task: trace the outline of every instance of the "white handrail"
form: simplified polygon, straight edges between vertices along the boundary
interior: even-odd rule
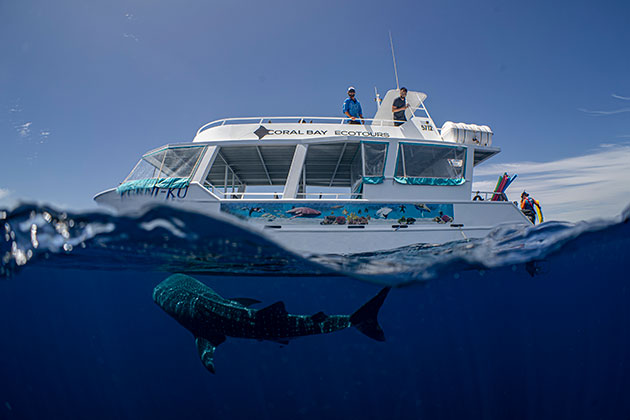
[[[280,200],[284,198],[282,191],[274,192],[257,192],[253,191],[245,192],[230,192],[222,191],[222,187],[216,187],[209,183],[205,183],[204,187],[209,188],[213,194],[223,199],[239,199],[260,197]],[[328,199],[332,200],[341,199],[352,199],[361,198],[361,194],[353,193],[337,193],[315,192],[310,193],[298,193],[295,199],[299,200],[304,199]]]
[[[324,121],[324,123],[333,124],[346,124],[349,119],[348,117],[324,117],[302,116],[284,116],[286,117],[279,116],[275,117],[254,117],[232,118],[219,119],[208,123],[204,125],[197,131],[196,135],[197,135],[206,130],[215,126],[250,124],[256,123],[261,125],[264,124],[276,124],[285,120],[289,120],[289,122],[284,121],[284,123],[306,124],[317,123],[314,121]],[[377,126],[394,126],[394,120],[373,119],[365,118],[361,120],[363,124],[371,122],[372,123],[367,125]]]

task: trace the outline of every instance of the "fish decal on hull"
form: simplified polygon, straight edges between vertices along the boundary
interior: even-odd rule
[[[387,219],[389,214],[394,210],[388,207],[383,207],[376,211],[377,216]]]
[[[287,213],[292,214],[294,218],[295,217],[313,217],[321,215],[321,212],[317,210],[307,207],[296,207],[298,208],[293,208],[287,211]]]
[[[431,210],[426,204],[422,203],[418,203],[414,204],[414,206],[415,208],[421,211],[430,212],[431,212]]]
[[[260,207],[243,207],[240,209],[248,212],[250,217],[251,217],[253,213],[263,213],[264,211],[264,209]]]
[[[267,340],[287,344],[288,340],[303,336],[329,333],[353,327],[374,340],[385,341],[384,333],[377,320],[378,313],[391,287],[384,287],[380,292],[351,315],[327,315],[322,312],[311,315],[295,315],[287,313],[284,303],[280,301],[259,310],[249,307],[259,301],[248,298],[225,299],[204,284],[189,276],[181,274],[174,274],[156,286],[153,292],[153,299],[163,310],[194,335],[199,356],[208,371],[215,374],[214,354],[217,347],[229,337],[247,338],[261,340]]]

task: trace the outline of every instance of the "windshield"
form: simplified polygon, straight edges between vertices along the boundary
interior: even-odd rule
[[[203,150],[205,146],[171,146],[145,154],[125,180],[124,182],[149,179],[170,178],[187,178],[191,177]]]

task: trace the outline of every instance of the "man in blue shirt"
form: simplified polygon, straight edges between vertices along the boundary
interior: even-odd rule
[[[350,124],[362,124],[363,120],[362,109],[360,103],[355,98],[355,90],[352,86],[348,88],[348,98],[344,101],[343,108],[343,113],[351,119],[347,121]]]

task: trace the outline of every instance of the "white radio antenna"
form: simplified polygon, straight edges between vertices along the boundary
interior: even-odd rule
[[[395,73],[396,83],[397,90],[399,90],[399,83],[398,79],[396,62],[395,57],[393,43],[391,32],[390,30],[389,32],[390,44],[391,46],[393,61]]]

